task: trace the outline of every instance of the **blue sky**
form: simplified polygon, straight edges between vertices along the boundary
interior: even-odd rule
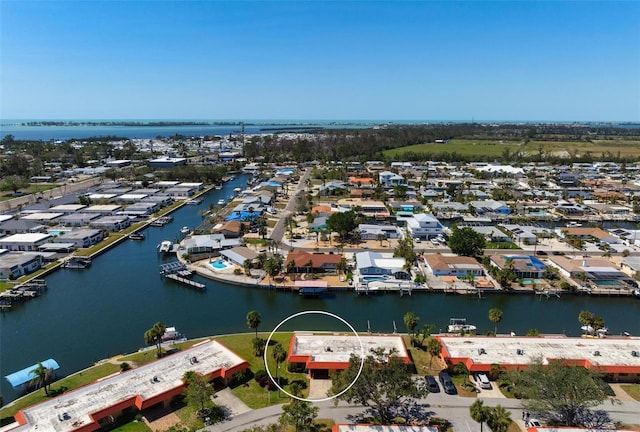
[[[304,119],[640,121],[640,2],[530,2],[510,1],[488,2],[399,2],[309,2],[83,1],[0,1],[0,117],[6,119]]]

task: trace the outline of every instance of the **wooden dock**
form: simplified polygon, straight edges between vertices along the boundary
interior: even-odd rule
[[[165,276],[166,278],[186,285],[200,290],[204,290],[206,289],[206,285],[192,280],[181,277],[176,274],[166,274]]]

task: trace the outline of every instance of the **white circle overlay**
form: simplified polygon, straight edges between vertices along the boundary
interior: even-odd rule
[[[269,377],[276,387],[290,397],[302,401],[314,403],[332,400],[340,396],[346,392],[353,386],[360,376],[362,372],[364,364],[364,346],[360,337],[356,330],[346,320],[339,316],[329,312],[320,310],[307,310],[289,316],[282,320],[272,331],[267,339],[263,356],[266,371]],[[295,396],[283,389],[274,379],[267,365],[267,351],[272,337],[283,324],[292,319],[306,314],[318,314],[330,316],[344,323],[355,335],[360,345],[360,349],[361,353],[360,358],[360,366],[355,378],[347,387],[338,394],[324,398],[318,399],[308,399]]]

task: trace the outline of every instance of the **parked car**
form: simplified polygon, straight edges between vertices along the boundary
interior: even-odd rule
[[[547,252],[542,250],[538,250],[537,252],[536,250],[536,255],[543,256],[547,256],[548,254]]]
[[[446,370],[444,370],[439,373],[439,379],[446,394],[456,394],[457,392],[455,386],[452,381],[451,378]]]
[[[428,375],[424,377],[426,378],[425,379],[429,392],[433,393],[437,393],[440,392],[440,388],[436,380],[433,376]]]
[[[491,389],[492,387],[490,382],[486,374],[482,373],[478,373],[476,376],[476,381],[482,390],[483,389]]]

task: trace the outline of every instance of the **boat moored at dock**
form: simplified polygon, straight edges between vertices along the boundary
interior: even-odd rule
[[[476,325],[466,324],[466,318],[451,318],[450,323],[447,328],[447,333],[462,333],[460,332],[469,333],[474,333],[477,329]]]

